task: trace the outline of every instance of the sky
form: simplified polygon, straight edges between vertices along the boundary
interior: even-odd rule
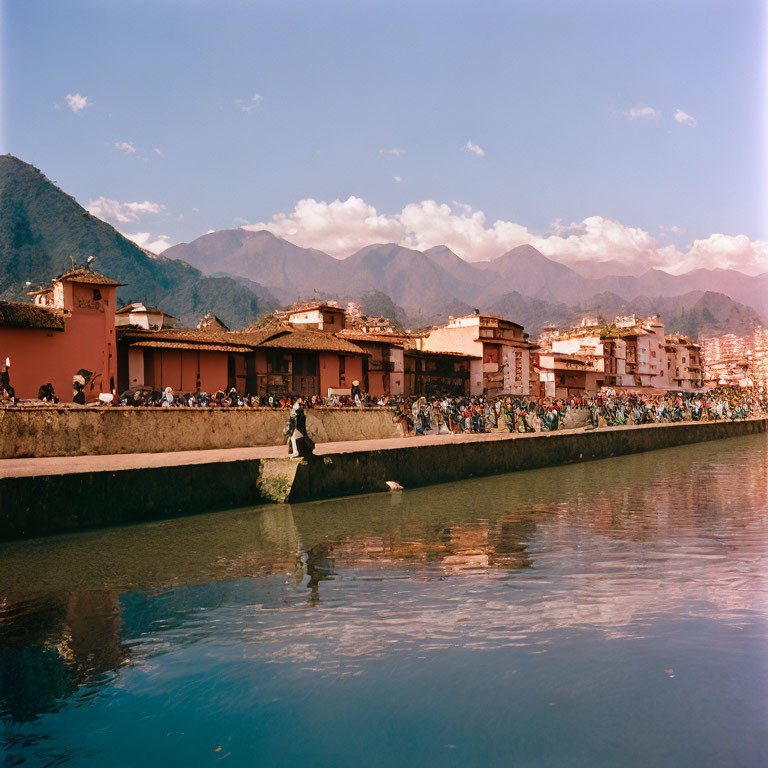
[[[342,257],[367,244],[392,241],[420,249],[444,243],[469,260],[489,259],[527,241],[565,263],[586,259],[661,267],[677,272],[696,267],[734,267],[753,273],[768,271],[766,56],[766,3],[756,0],[581,0],[408,0],[214,0],[5,0],[2,4],[2,149],[36,166],[83,205],[156,253],[214,230],[263,226],[291,241]]]

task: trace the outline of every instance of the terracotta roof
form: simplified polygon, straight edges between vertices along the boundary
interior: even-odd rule
[[[245,348],[254,348],[261,345],[264,341],[288,332],[281,329],[273,329],[258,331],[233,332],[216,329],[163,329],[155,331],[122,326],[117,328],[118,338],[130,341],[158,341],[170,343],[179,343],[183,345],[192,343],[203,344],[237,345]]]
[[[338,335],[343,338],[362,344],[367,343],[380,343],[401,346],[408,340],[408,337],[394,333],[371,333],[348,330],[342,330]]]
[[[80,283],[117,286],[124,285],[105,276],[86,268],[78,268],[56,278],[57,281],[76,282]]]
[[[45,294],[52,293],[53,289],[50,287],[45,288],[41,288],[34,291],[27,292],[27,296],[36,296]]]
[[[155,340],[184,342],[185,341],[207,343],[227,343],[231,341],[226,333],[222,332],[191,329],[164,329],[153,331],[131,327],[118,327],[117,332],[120,337],[138,341],[154,339]]]
[[[260,347],[304,350],[311,351],[329,351],[350,354],[365,354],[361,348],[350,342],[333,334],[319,331],[299,330],[293,330],[278,337],[270,339],[260,344]]]
[[[11,327],[22,327],[55,330],[64,330],[64,319],[47,308],[30,303],[0,301],[0,326]]]
[[[292,332],[289,327],[280,326],[255,330],[248,330],[233,332],[228,332],[224,335],[231,341],[238,343],[242,343],[252,347],[262,346],[264,342],[277,338],[280,338]]]
[[[214,344],[207,344],[191,342],[178,342],[162,340],[145,340],[132,343],[131,348],[137,347],[142,348],[152,348],[175,349],[204,351],[225,352],[233,352],[246,353],[251,351],[251,347],[245,346]]]

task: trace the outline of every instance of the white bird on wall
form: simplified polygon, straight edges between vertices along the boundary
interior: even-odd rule
[[[396,491],[403,490],[403,486],[398,483],[399,482],[389,480],[385,483],[392,492]]]

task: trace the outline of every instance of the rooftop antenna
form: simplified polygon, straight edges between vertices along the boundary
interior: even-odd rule
[[[72,271],[75,271],[75,265],[73,256],[70,253],[70,258],[72,269]]]

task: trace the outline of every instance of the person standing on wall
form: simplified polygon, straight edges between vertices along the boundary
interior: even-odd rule
[[[9,356],[4,358],[0,358],[0,391],[9,389],[10,385],[10,378],[9,380],[11,362]]]
[[[362,407],[362,395],[360,387],[360,383],[357,379],[352,382],[352,386],[350,394],[352,399],[357,407]]]

